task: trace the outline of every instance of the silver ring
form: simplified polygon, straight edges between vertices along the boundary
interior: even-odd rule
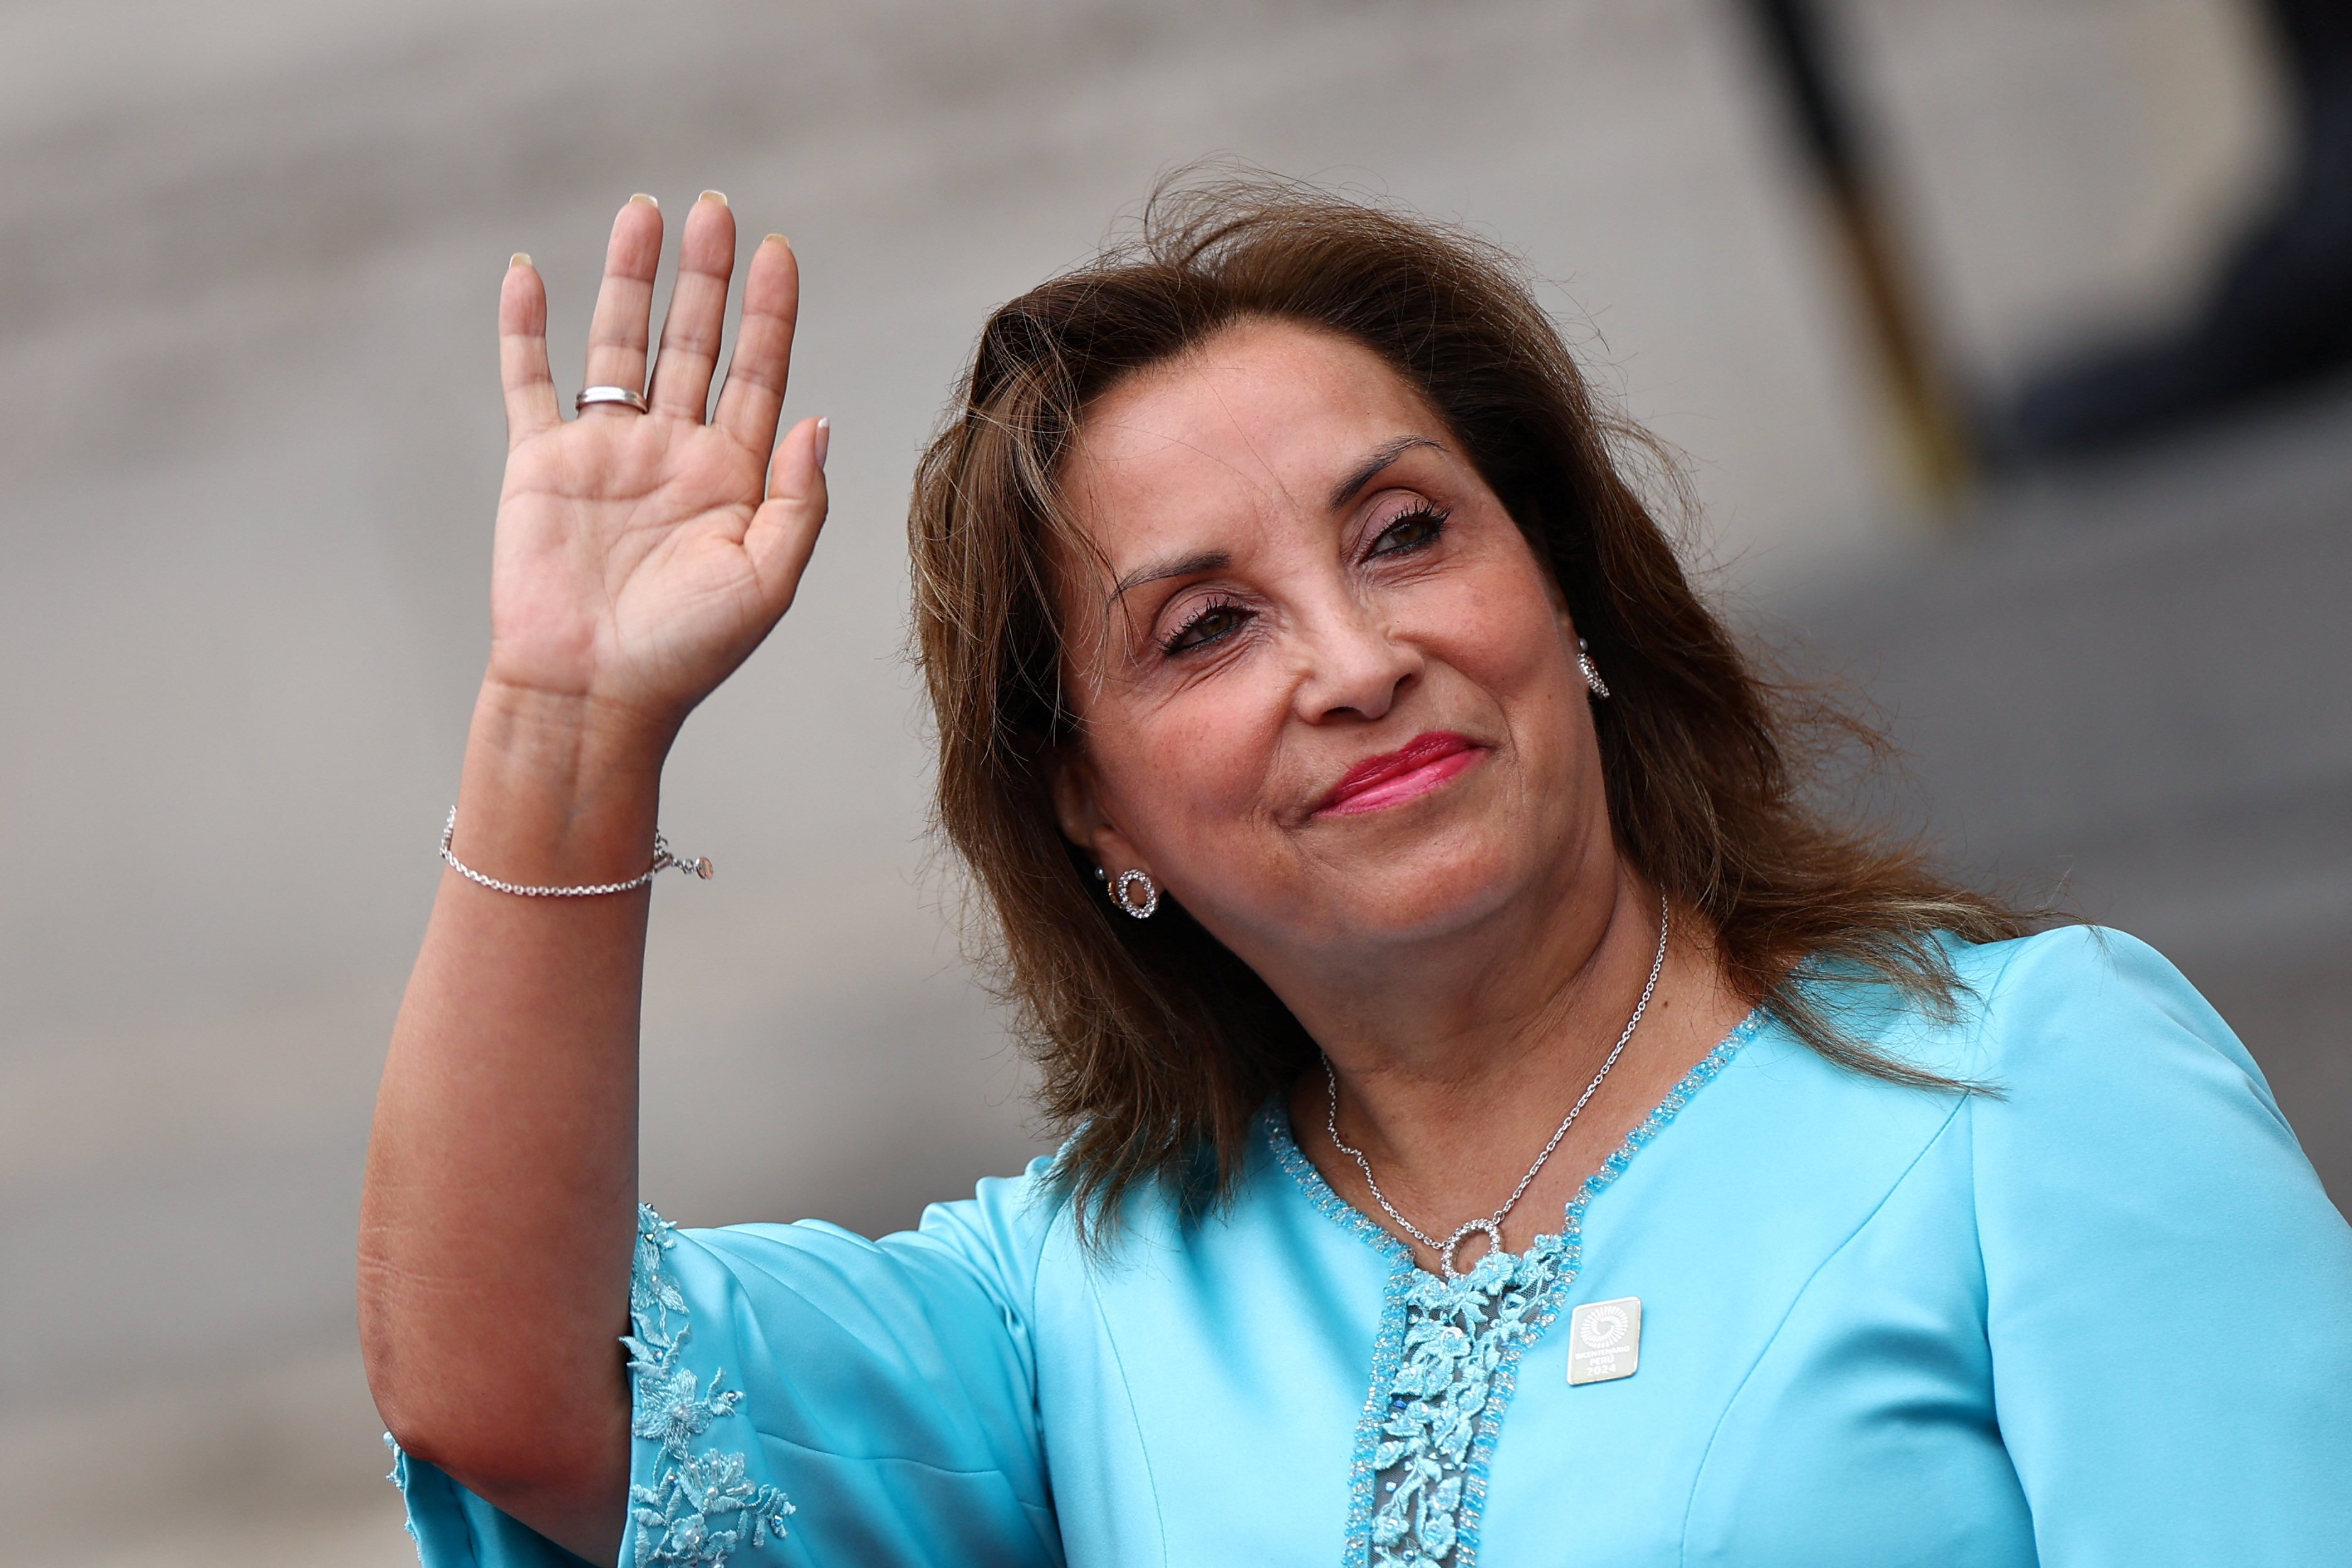
[[[588,406],[597,405],[625,405],[641,414],[647,412],[647,403],[644,395],[635,390],[617,385],[595,385],[586,387],[575,397],[575,413],[583,412]]]

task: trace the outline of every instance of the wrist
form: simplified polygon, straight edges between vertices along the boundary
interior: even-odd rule
[[[680,728],[680,720],[593,694],[560,691],[507,681],[493,674],[486,676],[478,694],[469,731],[468,754],[486,748],[515,764],[557,776],[585,779],[616,773],[658,773]]]
[[[598,700],[516,687],[488,679],[477,703],[468,738],[454,847],[460,858],[495,877],[523,884],[559,885],[621,880],[645,871],[653,853],[661,769],[677,729]]]

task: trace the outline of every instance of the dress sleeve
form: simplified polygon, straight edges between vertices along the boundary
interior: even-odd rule
[[[932,1206],[917,1230],[873,1241],[820,1222],[684,1232],[642,1209],[626,1347],[633,1399],[630,1511],[620,1562],[629,1568],[948,1563],[1057,1568],[1062,1560],[1036,1415],[1030,1312],[1036,1260],[1054,1217],[1039,1163],[1023,1180],[983,1183],[974,1199]],[[554,1568],[578,1562],[429,1467],[403,1456],[394,1461],[425,1568]]]
[[[2212,1008],[2160,954],[2121,933],[2078,928],[2021,942],[1989,996],[1986,1042],[2003,1098],[1978,1098],[1970,1111],[1998,1422],[2031,1507],[2043,1568],[2341,1562],[2352,1537],[2352,1232],[2331,1204],[2250,1056]]]

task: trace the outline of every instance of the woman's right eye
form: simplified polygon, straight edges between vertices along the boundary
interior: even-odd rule
[[[1397,515],[1382,528],[1368,554],[1371,557],[1404,554],[1419,550],[1433,542],[1442,534],[1451,513],[1424,502]]]
[[[1212,604],[1203,607],[1185,621],[1163,644],[1163,651],[1171,656],[1192,651],[1222,640],[1239,629],[1248,619],[1248,613],[1241,607],[1229,604]]]

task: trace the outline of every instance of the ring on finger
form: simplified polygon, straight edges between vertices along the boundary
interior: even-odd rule
[[[587,406],[601,405],[614,405],[626,406],[640,414],[646,413],[648,405],[646,397],[641,392],[619,385],[592,385],[584,388],[575,398],[575,413],[583,412]]]

